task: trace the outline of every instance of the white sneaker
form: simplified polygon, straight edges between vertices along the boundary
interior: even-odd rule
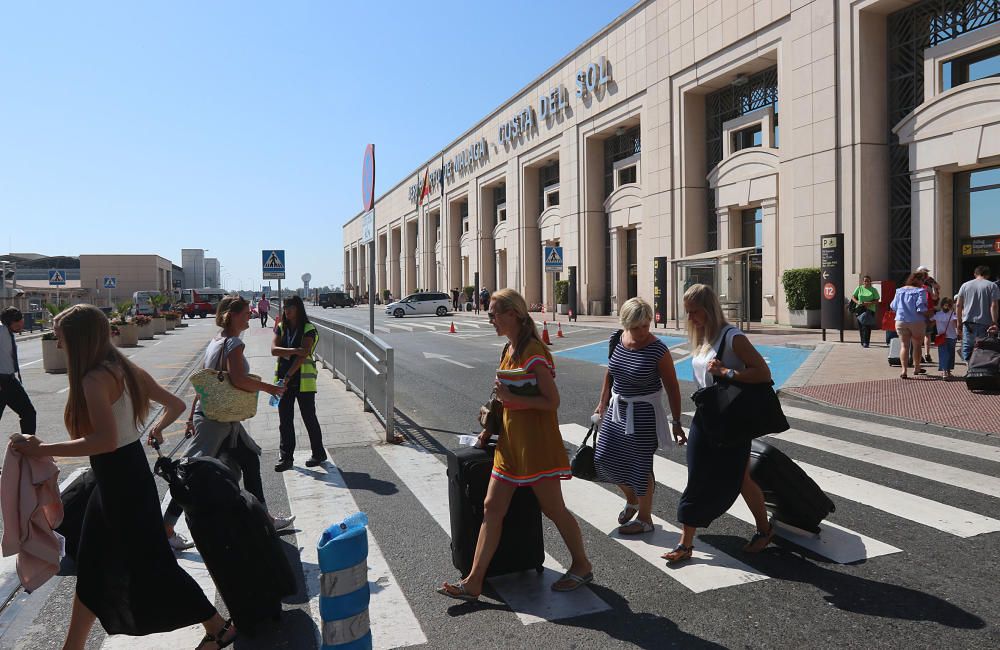
[[[273,523],[276,530],[281,530],[288,527],[293,523],[295,519],[294,515],[287,517],[273,517]]]
[[[187,550],[195,546],[194,542],[193,542],[176,532],[172,536],[168,538],[168,542],[172,549],[179,551]]]

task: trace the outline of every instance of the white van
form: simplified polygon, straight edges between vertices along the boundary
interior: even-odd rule
[[[431,315],[444,316],[449,313],[452,303],[451,298],[443,292],[420,292],[408,296],[397,302],[393,302],[386,306],[385,314],[400,318],[408,315]]]
[[[154,291],[138,291],[133,294],[134,313],[149,316],[153,315],[155,310],[151,300],[151,298],[159,293]]]

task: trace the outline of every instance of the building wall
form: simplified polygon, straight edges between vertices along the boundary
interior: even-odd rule
[[[135,291],[153,291],[168,292],[172,291],[172,263],[167,259],[154,255],[101,255],[80,255],[80,267],[81,287],[99,287],[96,302],[99,306],[131,299]],[[110,293],[102,288],[104,276],[115,276],[117,280],[117,288]]]
[[[625,258],[631,230],[637,244],[637,294],[651,300],[653,257],[665,256],[680,275],[679,262],[717,250],[744,248],[739,224],[744,211],[760,209],[763,214],[761,320],[788,322],[780,276],[784,269],[818,265],[821,235],[844,233],[846,285],[849,291],[863,273],[890,280],[889,251],[891,208],[901,200],[888,194],[892,134],[887,93],[887,16],[918,3],[914,0],[652,0],[638,3],[527,86],[376,201],[376,287],[400,296],[418,288],[445,289],[469,283],[477,270],[486,287],[511,286],[532,303],[551,304],[551,278],[542,278],[541,250],[548,242],[563,245],[565,264],[578,267],[579,309],[584,313],[620,305],[630,290]],[[951,167],[970,168],[998,163],[992,146],[980,145],[973,156],[957,154],[955,144],[964,135],[925,131],[924,141],[947,139],[922,145],[916,118],[896,134],[913,140],[910,157],[915,182],[913,235],[899,241],[912,248],[912,265],[931,261],[949,281],[954,249],[947,237]],[[710,170],[707,140],[718,126],[710,115],[713,98],[773,69],[777,75],[776,103],[722,123],[723,159]],[[605,142],[638,126],[641,144],[637,181],[605,192]],[[366,290],[368,247],[360,246],[361,222],[357,215],[344,225],[345,284]],[[777,126],[777,140],[751,150],[735,151],[731,134],[756,118]],[[538,199],[538,169],[555,161],[559,169],[559,206],[543,210]],[[604,59],[609,82],[594,92],[577,93],[577,74]],[[444,198],[434,176],[444,163],[453,165],[485,141],[485,157],[445,175]],[[970,116],[960,127],[992,134],[993,114]],[[506,221],[496,224],[493,191],[499,183],[506,187]],[[542,117],[544,100],[563,87],[565,104],[554,116]],[[516,128],[526,106],[533,110],[531,125],[507,139],[511,120]],[[428,170],[432,179],[430,195],[418,206],[419,187]],[[667,302],[676,309],[679,276],[670,277]],[[914,159],[947,149],[937,168]],[[994,98],[1000,85],[983,81],[975,92]],[[457,216],[467,202],[469,217],[467,233]],[[990,32],[985,28],[965,35],[975,43]],[[710,250],[711,223],[718,223],[717,245]],[[953,98],[946,106],[969,105]]]
[[[219,260],[216,258],[204,258],[205,278],[205,288],[220,288],[221,284],[221,266]]]
[[[203,249],[182,249],[182,266],[184,270],[184,280],[185,284],[183,288],[187,289],[194,288],[206,288],[205,279],[206,281],[205,258]]]

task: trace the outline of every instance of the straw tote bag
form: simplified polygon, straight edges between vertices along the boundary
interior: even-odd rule
[[[204,414],[210,419],[221,422],[237,422],[249,419],[255,416],[257,409],[258,395],[257,391],[250,392],[239,389],[232,384],[228,372],[222,369],[222,361],[226,356],[229,337],[224,342],[215,368],[199,370],[191,376],[190,381],[198,395]],[[260,380],[260,376],[248,374],[253,379]]]

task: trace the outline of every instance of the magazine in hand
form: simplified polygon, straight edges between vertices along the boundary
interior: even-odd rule
[[[513,394],[521,396],[537,396],[541,394],[538,388],[536,374],[532,371],[525,371],[521,369],[513,370],[498,370],[496,375],[498,380],[506,386]]]

